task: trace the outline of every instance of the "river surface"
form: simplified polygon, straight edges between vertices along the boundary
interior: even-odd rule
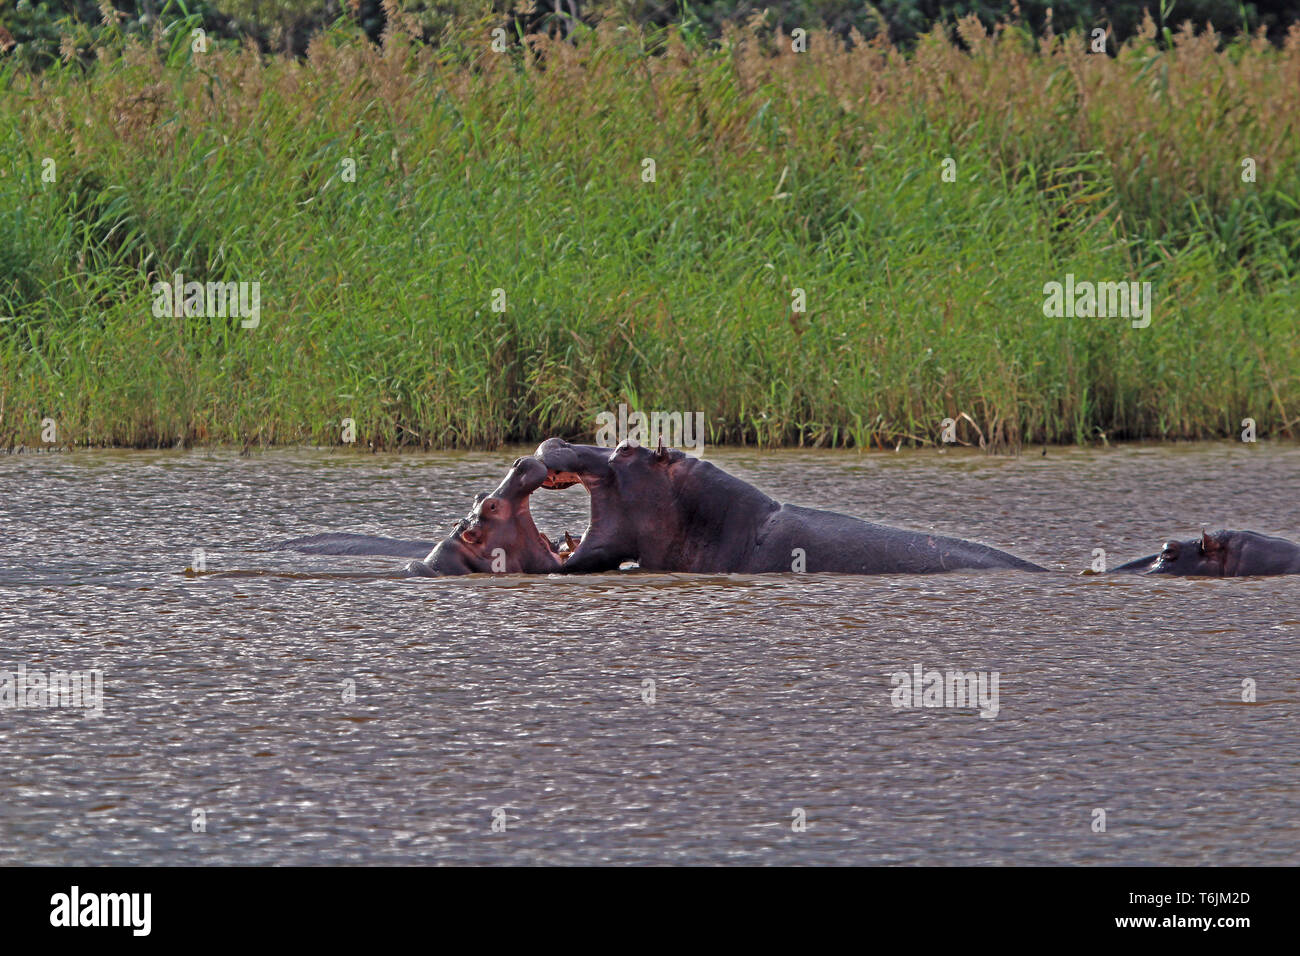
[[[519,451],[387,456],[319,450],[41,453],[0,456],[0,671],[103,671],[102,715],[74,707],[0,709],[0,864],[719,864],[1300,864],[1300,579],[1190,579],[1081,575],[1100,547],[1112,566],[1213,527],[1246,528],[1300,540],[1300,448],[1227,444],[1036,450],[1017,458],[954,452],[883,453],[711,450],[707,457],[778,498],[904,527],[970,537],[1046,565],[1057,573],[980,572],[929,576],[688,576],[624,572],[590,577],[398,578],[401,559],[299,555],[262,549],[291,536],[332,530],[436,538],[502,477]],[[917,668],[998,673],[996,717],[965,707],[900,707],[894,674]],[[587,495],[578,487],[533,495],[537,524],[549,534],[585,527]],[[206,572],[186,575],[201,548]]]

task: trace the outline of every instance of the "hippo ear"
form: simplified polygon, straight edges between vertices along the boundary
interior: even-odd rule
[[[668,456],[668,453],[663,444],[663,437],[662,434],[658,437],[658,443],[655,455],[656,462],[662,462],[666,460]]]
[[[1205,553],[1212,552],[1218,550],[1220,546],[1217,540],[1208,535],[1203,529],[1201,543],[1201,550]]]
[[[461,535],[461,539],[467,543],[473,545],[477,545],[481,543],[483,536],[480,528],[473,526],[469,526],[462,531]]]

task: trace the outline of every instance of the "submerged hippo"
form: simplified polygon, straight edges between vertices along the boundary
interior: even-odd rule
[[[354,556],[367,555],[417,558],[427,555],[437,545],[438,541],[397,539],[358,533],[322,533],[296,538],[271,546],[270,550],[292,550],[307,554],[346,555]]]
[[[528,505],[529,497],[547,477],[547,469],[536,458],[519,458],[494,492],[477,494],[470,515],[459,521],[442,541],[412,541],[349,533],[318,534],[285,542],[276,548],[317,554],[370,555],[422,558],[405,566],[408,573],[421,576],[454,575],[482,572],[515,573],[543,573],[558,570],[560,564],[580,542],[566,533],[564,539],[567,550],[559,549],[535,527]]]
[[[1284,539],[1249,531],[1217,530],[1188,541],[1167,541],[1159,553],[1132,561],[1113,569],[1113,573],[1137,573],[1191,576],[1254,576],[1300,574],[1300,546]]]
[[[613,570],[626,561],[636,561],[642,569],[657,571],[731,573],[789,572],[795,570],[859,574],[944,572],[961,569],[1013,569],[1037,571],[1047,570],[1005,552],[964,540],[885,527],[837,513],[779,503],[752,486],[707,462],[671,448],[654,451],[625,442],[613,450],[550,439],[537,448],[536,457],[546,468],[545,488],[564,488],[580,482],[590,494],[591,522],[574,553],[559,568],[566,573]]]

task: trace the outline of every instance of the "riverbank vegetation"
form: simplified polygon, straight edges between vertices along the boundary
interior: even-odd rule
[[[550,35],[495,34],[495,14],[447,20],[433,43],[395,5],[377,42],[346,15],[311,38],[302,56],[260,51],[254,43],[197,42],[196,20],[63,42],[63,56],[37,67],[0,55],[0,446],[39,445],[53,422],[57,444],[339,443],[354,435],[359,446],[475,447],[593,433],[596,413],[626,404],[647,411],[704,411],[711,442],[876,446],[938,441],[941,421],[957,419],[959,438],[1000,444],[1236,435],[1251,417],[1261,438],[1292,435],[1300,424],[1300,28],[1273,39],[1146,22],[1099,53],[1083,29],[1061,35],[1023,23],[938,25],[902,50],[888,36],[808,30],[800,53],[790,32],[759,16],[706,31],[697,20],[660,29],[615,14]],[[1045,283],[1151,282],[1151,322],[1044,315]],[[156,282],[259,282],[258,318],[156,315]]]

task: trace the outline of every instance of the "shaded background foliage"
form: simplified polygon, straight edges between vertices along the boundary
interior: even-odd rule
[[[867,40],[883,33],[895,44],[907,49],[936,24],[950,26],[963,16],[976,15],[987,27],[1011,19],[1038,35],[1049,26],[1058,32],[1106,27],[1114,43],[1136,35],[1147,9],[1159,26],[1173,28],[1187,20],[1229,37],[1262,30],[1271,41],[1280,42],[1290,24],[1300,19],[1300,5],[1216,0],[1030,0],[996,4],[979,0],[765,0],[462,0],[388,0],[387,9],[416,29],[407,31],[425,42],[436,45],[453,23],[494,21],[511,25],[515,37],[535,33],[568,35],[579,22],[589,26],[607,17],[644,27],[665,27],[672,23],[715,40],[727,23],[742,23],[761,16],[766,26],[789,32],[797,27],[824,30],[848,41],[854,32]],[[253,41],[264,51],[285,50],[303,56],[312,37],[343,19],[378,43],[390,18],[383,0],[0,0],[0,42],[27,67],[39,68],[57,57],[69,38],[82,51],[97,43],[105,29],[138,35],[178,21],[202,26],[215,41]]]

